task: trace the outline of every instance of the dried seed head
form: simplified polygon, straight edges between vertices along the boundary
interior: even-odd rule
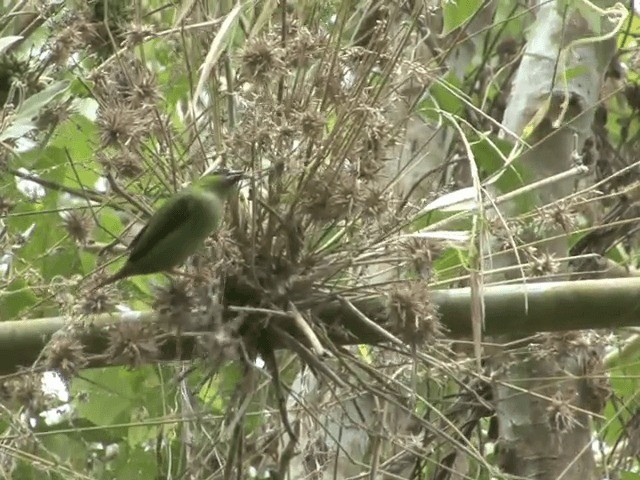
[[[153,305],[153,309],[158,312],[160,321],[167,324],[172,327],[179,327],[184,326],[189,323],[190,318],[193,305],[192,293],[190,290],[188,281],[182,280],[172,280],[169,286],[158,289],[156,293],[156,297]]]
[[[85,20],[88,24],[92,25],[95,30],[95,35],[90,39],[89,46],[93,48],[99,56],[104,57],[113,53],[113,49],[120,47],[123,41],[124,33],[126,27],[132,20],[134,9],[131,2],[121,1],[96,0],[88,3],[84,12]]]
[[[124,146],[135,146],[140,142],[146,132],[142,123],[139,117],[139,112],[120,104],[109,106],[100,109],[98,113],[97,123],[100,130],[100,139],[102,148],[112,146],[120,148]]]
[[[208,261],[203,263],[210,266],[208,269],[204,268],[200,268],[202,275],[215,283],[223,271],[225,275],[235,275],[241,272],[246,263],[245,256],[234,238],[236,235],[223,225],[215,234],[208,238],[205,243],[210,256]]]
[[[298,68],[306,68],[311,63],[321,58],[323,51],[327,44],[327,37],[317,34],[312,34],[305,26],[297,28],[294,36],[287,42],[284,61],[289,68],[297,69]]]
[[[363,217],[374,219],[380,222],[385,214],[388,214],[393,211],[395,206],[394,195],[389,188],[387,189],[373,185],[368,185],[360,191],[360,204],[362,211]],[[397,223],[394,218],[394,224]]]
[[[348,214],[350,208],[357,199],[357,181],[355,177],[347,172],[334,173],[332,172],[327,172],[324,174],[317,174],[310,178],[304,188],[304,192],[300,192],[302,211],[307,214],[315,221],[319,223],[342,218]]]
[[[74,27],[76,25],[71,25],[61,29],[57,36],[54,38],[50,48],[50,60],[54,63],[60,66],[66,65],[71,53],[81,45],[83,36],[80,30]]]
[[[158,358],[160,352],[153,331],[150,327],[139,322],[130,321],[121,323],[110,328],[108,344],[106,351],[108,358],[115,364],[124,364],[134,368]]]
[[[591,345],[586,347],[586,358],[583,362],[584,373],[583,371],[584,381],[580,383],[579,395],[584,408],[596,414],[601,414],[612,393],[612,389],[603,360],[602,349],[595,348]]]
[[[577,213],[572,203],[565,201],[566,202],[561,202],[541,212],[541,223],[543,231],[557,231],[557,227],[559,227],[566,233],[570,233],[575,229]]]
[[[11,404],[15,407],[24,407],[30,415],[35,415],[49,408],[52,398],[45,394],[42,389],[42,379],[40,375],[32,373],[26,373],[19,377],[13,378],[3,382],[3,391],[8,397]]]
[[[536,248],[530,248],[525,250],[527,257],[529,257],[529,272],[532,277],[540,277],[554,274],[558,272],[561,264],[555,259],[555,255],[552,253],[544,252],[539,255]]]
[[[255,81],[259,83],[266,83],[283,73],[285,68],[284,58],[284,51],[279,45],[279,41],[274,37],[263,37],[250,40],[245,47],[241,55],[242,68],[245,79]]]
[[[136,62],[134,63],[128,76],[119,75],[120,90],[123,96],[133,108],[141,108],[153,106],[157,104],[161,97],[155,73],[151,71],[142,65]]]
[[[93,226],[93,220],[90,215],[83,211],[77,210],[73,210],[68,212],[64,212],[63,219],[63,226],[73,240],[81,244],[85,244]]]
[[[137,178],[145,172],[144,168],[143,159],[135,152],[128,149],[120,149],[112,155],[107,155],[103,152],[98,152],[97,158],[100,164],[104,166],[107,171],[114,171],[120,177],[133,179]]]
[[[124,47],[131,48],[137,45],[141,45],[144,41],[154,33],[154,29],[150,26],[134,22],[129,25],[126,32],[126,37],[124,41]]]
[[[101,47],[105,41],[100,35],[98,25],[97,23],[92,21],[84,15],[80,15],[74,20],[76,21],[71,20],[70,23],[77,34],[79,36],[81,45],[87,45],[94,48]]]
[[[420,345],[435,338],[441,334],[442,326],[438,320],[434,305],[431,301],[427,284],[415,281],[403,284],[391,290],[388,296],[387,308],[391,330],[399,335],[407,343],[413,345]]]
[[[407,253],[415,274],[416,274],[422,279],[426,280],[430,279],[432,270],[432,263],[434,259],[441,254],[444,249],[442,245],[437,244],[434,242],[422,239],[409,239],[401,243],[401,245]]]
[[[314,138],[320,134],[326,125],[326,120],[323,113],[313,109],[307,109],[298,114],[298,119],[302,134],[310,138]]]
[[[81,313],[88,315],[103,313],[109,311],[113,308],[113,303],[107,287],[106,289],[102,289],[84,297],[80,305],[80,309]]]
[[[562,392],[558,391],[551,400],[550,404],[547,408],[547,415],[548,423],[553,432],[568,433],[578,424],[578,420],[572,407],[569,400],[566,399]],[[571,396],[575,397],[575,393]]]
[[[58,337],[54,337],[47,347],[45,354],[45,362],[48,370],[55,370],[64,378],[70,378],[74,375],[87,364],[86,358],[84,357],[82,344],[78,339],[71,336],[62,336]]]

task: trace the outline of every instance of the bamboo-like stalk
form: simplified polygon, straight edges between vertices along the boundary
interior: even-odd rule
[[[486,312],[485,333],[495,335],[523,335],[541,332],[587,329],[606,329],[629,326],[640,326],[640,278],[531,283],[514,285],[489,286],[485,288],[484,297]],[[30,366],[38,357],[51,336],[68,324],[68,316],[0,322],[0,374],[15,372],[19,366]],[[337,343],[379,343],[385,341],[378,331],[368,327],[353,310],[336,301],[313,309],[318,318],[333,325],[342,325],[352,335],[344,335],[334,329],[330,337]],[[470,292],[468,288],[431,291],[431,297],[440,313],[442,323],[453,338],[471,334]],[[87,353],[101,353],[106,345],[104,330],[106,326],[128,321],[153,322],[157,320],[155,312],[130,312],[118,314],[114,313],[96,315],[86,322],[96,328],[87,330],[83,337]],[[355,300],[351,303],[363,314],[380,325],[387,318],[384,298],[373,297],[365,300]],[[184,345],[178,350],[173,340],[164,345],[161,360],[175,360],[177,351],[192,352],[188,345]],[[181,336],[180,342],[193,343],[193,336]],[[295,335],[295,328],[291,325],[291,334]],[[279,323],[280,327],[286,327],[285,323]],[[88,365],[99,366],[98,362]]]

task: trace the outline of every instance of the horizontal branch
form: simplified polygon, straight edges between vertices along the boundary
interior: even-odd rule
[[[640,277],[615,279],[533,283],[485,287],[484,297],[486,317],[484,334],[518,336],[541,332],[587,329],[606,329],[627,326],[640,326]],[[33,364],[52,335],[68,323],[67,317],[0,322],[0,374],[14,372],[20,366],[29,366]],[[315,309],[315,315],[328,325],[338,325],[344,329],[330,329],[330,338],[337,343],[380,343],[386,339],[379,331],[366,325],[359,314],[336,301]],[[431,299],[438,307],[442,323],[452,338],[471,334],[470,293],[468,288],[431,291]],[[130,312],[118,314],[103,314],[92,317],[93,329],[83,334],[87,353],[101,353],[105,347],[104,326],[128,321],[155,322],[155,312]],[[358,311],[378,323],[386,321],[384,298],[372,298],[353,302]],[[165,347],[162,353],[164,359],[175,359],[176,351],[191,352],[190,344],[176,350],[175,342]],[[183,339],[182,342],[192,343],[194,339]]]

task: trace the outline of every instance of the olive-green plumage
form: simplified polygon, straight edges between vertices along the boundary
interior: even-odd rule
[[[224,201],[227,195],[244,175],[238,172],[211,174],[203,177],[190,186],[180,191],[166,201],[153,215],[129,246],[130,252],[126,263],[118,272],[101,282],[96,288],[106,285],[127,277],[167,271],[181,264],[201,247],[205,240],[219,225],[222,216]]]

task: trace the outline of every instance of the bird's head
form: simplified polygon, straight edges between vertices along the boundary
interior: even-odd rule
[[[246,176],[242,171],[218,171],[207,174],[198,180],[198,186],[202,188],[217,194],[224,195],[231,191],[236,184]]]

